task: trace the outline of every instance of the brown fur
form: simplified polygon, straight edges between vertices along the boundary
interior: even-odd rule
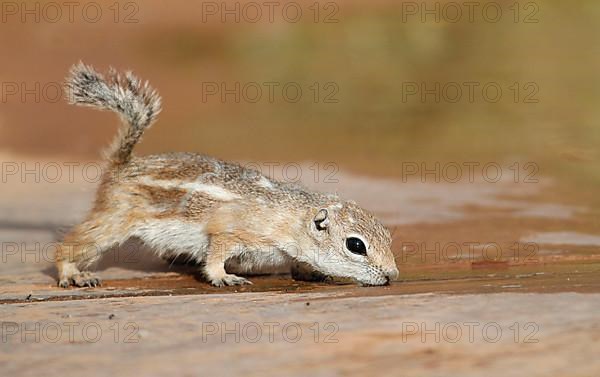
[[[83,270],[94,263],[108,250],[135,236],[163,257],[185,255],[187,259],[199,263],[208,281],[217,286],[250,283],[246,279],[230,273],[226,268],[244,273],[268,272],[283,268],[299,271],[298,266],[309,266],[319,273],[296,273],[295,276],[332,276],[349,277],[369,285],[384,284],[399,275],[390,249],[391,238],[386,228],[372,215],[352,202],[343,201],[336,195],[309,191],[299,185],[275,181],[254,170],[206,156],[188,153],[174,153],[133,158],[131,151],[160,110],[160,97],[146,84],[142,85],[131,73],[121,76],[112,70],[106,79],[90,67],[80,64],[72,69],[68,85],[75,99],[74,103],[94,106],[117,111],[125,121],[109,152],[107,170],[98,189],[95,205],[87,218],[67,235],[57,254],[57,264],[60,286],[95,286],[101,283],[99,279]],[[361,240],[365,247],[364,253],[352,252],[345,245],[348,238]]]

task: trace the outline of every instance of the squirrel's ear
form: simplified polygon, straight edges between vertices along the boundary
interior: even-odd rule
[[[324,230],[328,228],[329,222],[328,213],[327,209],[322,208],[318,211],[313,220],[316,228],[318,230]]]

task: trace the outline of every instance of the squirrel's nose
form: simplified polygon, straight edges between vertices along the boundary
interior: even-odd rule
[[[399,272],[397,268],[394,268],[394,269],[387,273],[386,277],[388,281],[392,281],[397,279],[399,275]]]

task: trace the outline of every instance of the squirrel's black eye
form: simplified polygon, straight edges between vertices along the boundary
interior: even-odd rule
[[[367,255],[367,252],[366,247],[364,243],[361,239],[354,237],[350,237],[346,239],[346,245],[347,249],[353,253],[361,255]]]

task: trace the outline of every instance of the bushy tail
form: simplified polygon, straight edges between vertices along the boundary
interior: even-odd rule
[[[133,148],[140,140],[144,131],[152,125],[161,110],[161,99],[157,92],[149,86],[148,82],[142,82],[130,72],[120,74],[111,68],[106,77],[96,71],[91,67],[80,62],[72,67],[66,82],[66,87],[69,103],[74,104],[110,110],[118,113],[123,122],[117,136],[105,152],[105,156],[113,163],[119,165],[127,163],[131,157]]]

